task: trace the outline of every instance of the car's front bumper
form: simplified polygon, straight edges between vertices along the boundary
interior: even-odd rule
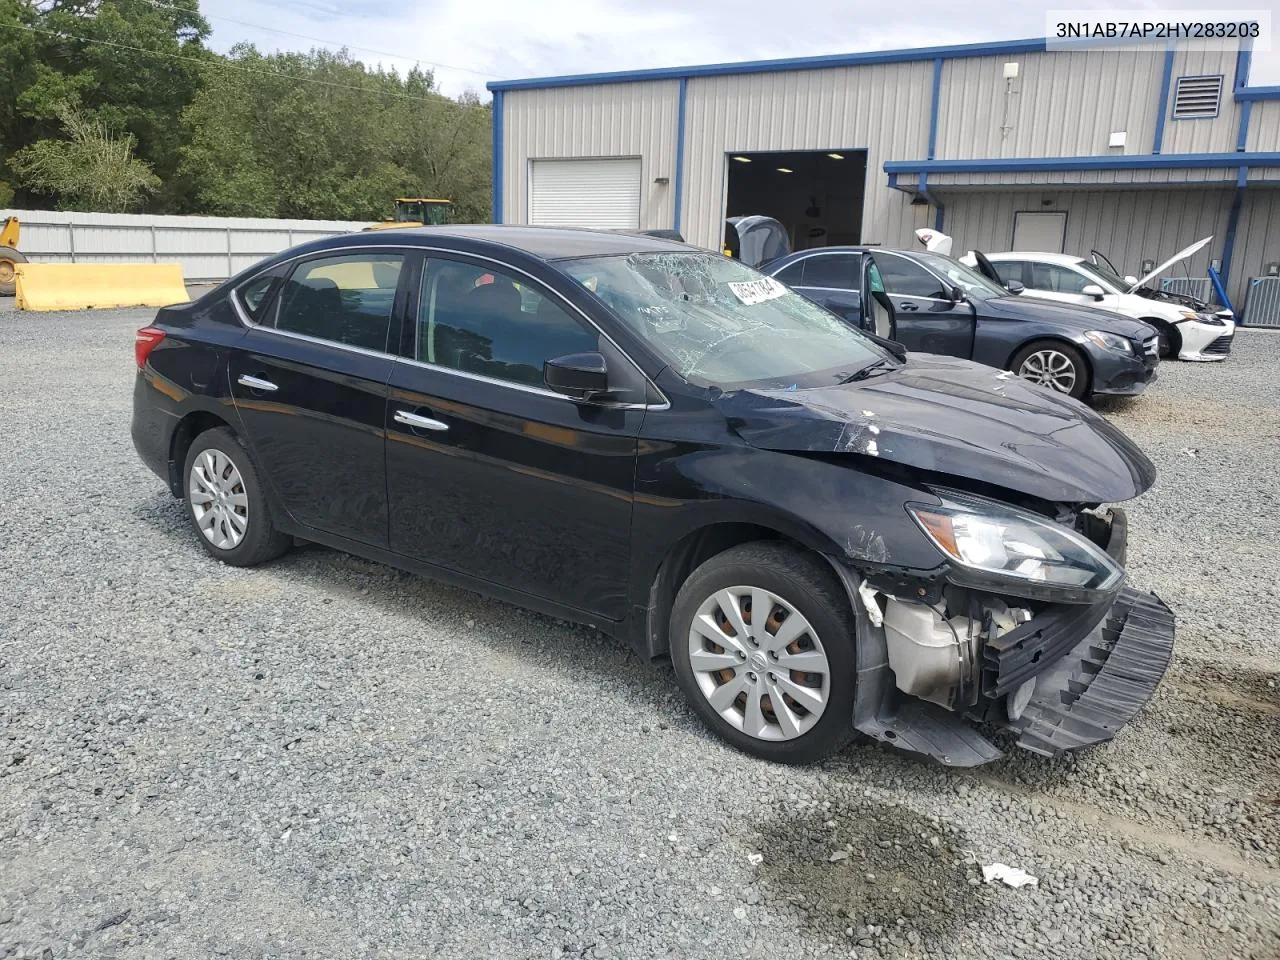
[[[1224,320],[1219,323],[1209,323],[1187,320],[1175,325],[1181,339],[1181,347],[1178,355],[1179,359],[1204,362],[1225,360],[1229,355],[1236,327],[1233,320]]]
[[[1095,350],[1090,354],[1093,365],[1093,375],[1092,392],[1097,395],[1120,396],[1135,396],[1141,394],[1149,384],[1157,379],[1158,357],[1139,356],[1120,354],[1110,351]]]
[[[1101,596],[1094,605],[1054,604],[982,647],[979,687],[969,706],[952,710],[899,691],[890,667],[885,631],[869,620],[851,570],[836,567],[854,603],[857,626],[858,683],[855,694],[854,723],[857,730],[898,748],[927,755],[948,765],[970,767],[997,759],[1003,753],[987,736],[994,728],[1016,733],[1018,746],[1045,756],[1108,740],[1148,702],[1169,666],[1173,646],[1174,616],[1158,597],[1125,587]],[[1106,550],[1122,565],[1127,547],[1127,521],[1123,511],[1115,509]],[[1018,693],[1031,696],[1018,711]]]

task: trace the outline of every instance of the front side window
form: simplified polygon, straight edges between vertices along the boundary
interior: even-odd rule
[[[460,261],[429,258],[423,275],[417,320],[416,359],[455,370],[532,386],[542,386],[544,361],[574,353],[593,352],[599,350],[599,335],[583,321],[570,315],[561,305],[532,287],[528,281],[493,268]]]
[[[1006,286],[1012,281],[1023,283],[1023,263],[1018,261],[993,261],[992,266],[1001,280]]]
[[[277,329],[371,350],[385,351],[390,320],[404,257],[399,253],[362,253],[321,258],[301,263],[285,283],[276,320]]]
[[[875,255],[875,259],[880,269],[888,293],[893,296],[907,296],[943,300],[949,298],[940,281],[927,270],[905,258],[889,254],[880,253]]]
[[[969,267],[950,257],[933,253],[916,253],[916,258],[936,273],[943,277],[946,282],[958,287],[968,296],[986,299],[1009,296],[1009,291]]]
[[[1084,286],[1092,282],[1082,274],[1068,268],[1052,264],[1032,263],[1032,289],[1071,294],[1081,294]]]
[[[684,379],[696,385],[735,389],[747,386],[815,386],[841,382],[879,361],[893,363],[891,356],[838,317],[738,261],[696,251],[577,259],[560,263],[560,268],[603,301],[621,321]]]

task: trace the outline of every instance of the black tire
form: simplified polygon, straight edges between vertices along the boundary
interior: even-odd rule
[[[292,541],[290,537],[279,532],[274,525],[269,504],[264,494],[259,472],[248,451],[238,436],[227,427],[206,430],[194,439],[186,455],[182,476],[183,498],[189,519],[199,542],[210,555],[227,564],[244,567],[257,565],[276,558],[288,550]],[[216,453],[227,459],[239,475],[240,482],[236,489],[242,490],[245,500],[245,524],[241,540],[228,548],[214,543],[202,528],[191,489],[192,470],[197,460],[209,452]],[[220,527],[224,533],[228,528],[224,522]]]
[[[0,246],[0,296],[13,296],[16,291],[16,281],[13,274],[13,266],[19,263],[27,263],[27,258],[15,249],[7,246]]]
[[[1145,323],[1155,328],[1158,334],[1159,353],[1160,359],[1176,359],[1181,350],[1181,336],[1175,327],[1164,320],[1153,318],[1142,318],[1141,322]]]
[[[855,627],[847,596],[833,572],[820,557],[784,543],[760,541],[734,547],[705,561],[688,577],[677,595],[670,617],[670,648],[677,680],[691,707],[716,734],[744,752],[763,759],[790,764],[810,763],[826,757],[845,746],[853,737],[852,714],[856,678]],[[768,740],[753,736],[723,718],[703,694],[690,661],[690,630],[700,605],[718,591],[733,586],[761,587],[784,600],[802,615],[816,633],[828,661],[828,700],[811,728],[789,740]]]
[[[1090,392],[1091,380],[1090,369],[1081,352],[1073,346],[1058,340],[1038,340],[1027,344],[1017,351],[1010,362],[1009,369],[1017,375],[1031,382],[1038,382],[1036,378],[1023,372],[1024,364],[1037,354],[1054,353],[1066,358],[1072,366],[1074,377],[1069,390],[1061,390],[1047,383],[1041,383],[1045,388],[1064,393],[1076,399],[1086,399]]]

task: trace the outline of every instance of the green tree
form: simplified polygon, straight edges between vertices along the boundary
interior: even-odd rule
[[[135,141],[131,135],[114,136],[103,121],[68,107],[63,109],[61,119],[68,138],[59,140],[45,139],[25,148],[12,157],[11,165],[29,189],[56,196],[62,208],[111,212],[125,212],[137,208],[145,198],[159,187],[160,181],[149,165],[133,156]]]

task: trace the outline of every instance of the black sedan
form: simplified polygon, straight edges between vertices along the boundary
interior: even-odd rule
[[[798,252],[764,266],[765,272],[837,314],[860,322],[863,263],[871,260],[870,289],[888,292],[891,310],[881,317],[879,332],[912,350],[962,357],[1013,372],[1023,378],[1085,400],[1093,394],[1137,395],[1155,378],[1158,361],[1158,331],[1146,324],[1111,312],[1019,296],[1021,283],[1006,289],[954,259],[936,253],[850,247],[832,247]]]
[[[192,304],[165,308],[138,335],[132,438],[142,459],[184,503],[197,541],[217,560],[246,567],[276,558],[299,539],[328,545],[603,629],[652,659],[669,655],[691,707],[724,739],[760,757],[797,763],[825,756],[858,732],[964,766],[1000,755],[972,722],[1012,728],[1024,748],[1047,754],[1109,738],[1153,693],[1172,652],[1172,615],[1157,598],[1124,586],[1125,513],[1102,505],[1140,495],[1155,479],[1151,462],[1112,425],[1075,401],[965,360],[912,354],[860,331],[742,263],[661,238],[574,230],[479,226],[406,229],[331,238],[290,250],[225,283]]]

